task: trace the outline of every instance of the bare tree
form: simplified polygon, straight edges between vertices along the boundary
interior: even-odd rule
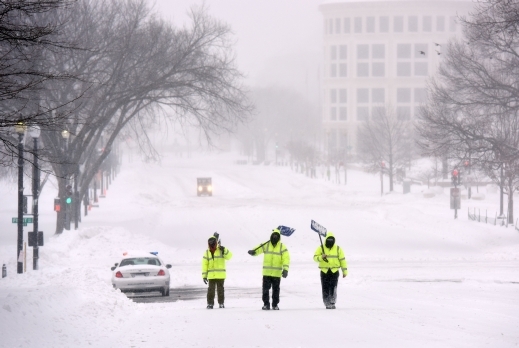
[[[389,176],[390,188],[392,192],[397,168],[402,168],[406,166],[410,160],[411,156],[410,152],[413,144],[412,137],[412,122],[398,115],[390,105],[384,108],[378,109],[371,120],[366,121],[359,129],[358,133],[359,145],[359,155],[363,162],[368,163],[368,169],[373,172],[378,172],[382,170],[381,166],[381,162],[387,163],[386,172]]]
[[[509,222],[513,222],[513,194],[519,181],[519,83],[519,23],[518,19],[519,3],[505,0],[489,0],[480,3],[470,17],[462,18],[465,40],[453,40],[444,54],[444,60],[438,72],[438,76],[430,81],[428,102],[422,111],[418,130],[422,137],[420,144],[424,151],[432,155],[440,155],[449,154],[449,157],[461,162],[470,158],[472,165],[476,165],[483,169],[487,175],[503,187],[508,195],[508,210]]]

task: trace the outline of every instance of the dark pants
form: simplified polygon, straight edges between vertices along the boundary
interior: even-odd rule
[[[224,279],[210,279],[208,280],[209,284],[207,295],[207,304],[212,305],[214,305],[215,291],[216,290],[217,290],[218,298],[218,303],[220,304],[224,304]]]
[[[263,276],[263,281],[262,286],[263,294],[262,298],[264,305],[270,305],[269,296],[269,292],[272,285],[272,294],[272,305],[273,307],[278,305],[279,302],[280,286],[281,277]]]
[[[323,301],[326,306],[333,305],[335,304],[337,295],[337,287],[339,275],[340,272],[338,271],[334,273],[330,270],[326,273],[321,271],[320,274],[322,289],[322,293]]]

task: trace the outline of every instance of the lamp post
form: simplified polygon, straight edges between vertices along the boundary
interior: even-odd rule
[[[33,139],[33,183],[32,187],[33,201],[33,231],[34,235],[33,254],[33,270],[38,270],[39,249],[38,244],[38,206],[39,192],[40,172],[38,166],[38,159],[37,155],[38,149],[38,139],[40,135],[40,128],[37,126],[33,126],[29,128],[29,134]]]
[[[64,160],[62,165],[66,168],[65,173],[66,187],[68,186],[69,174],[69,170],[70,166],[68,162],[68,140],[70,136],[70,132],[66,129],[61,132],[61,135],[64,140]],[[65,229],[69,230],[70,228],[70,212],[69,203],[65,201],[64,208],[64,215],[62,215],[62,224]]]
[[[18,135],[18,208],[17,231],[17,273],[22,275],[23,271],[23,258],[21,257],[21,253],[23,249],[23,192],[24,188],[23,187],[23,139],[26,127],[23,123],[19,123],[15,126],[15,130]]]

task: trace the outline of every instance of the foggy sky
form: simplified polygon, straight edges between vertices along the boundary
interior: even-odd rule
[[[293,88],[313,101],[317,101],[319,75],[321,67],[323,20],[318,8],[324,0],[211,0],[205,1],[211,15],[229,24],[233,30],[236,43],[235,50],[238,66],[242,72],[247,75],[247,83],[251,86],[269,86],[273,85]],[[156,0],[155,9],[159,11],[164,19],[170,20],[176,25],[181,25],[189,22],[186,13],[190,6],[202,4],[203,0]]]

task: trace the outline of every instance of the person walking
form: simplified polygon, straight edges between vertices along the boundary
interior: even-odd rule
[[[335,238],[333,232],[327,232],[326,234],[325,245],[320,245],[314,253],[314,261],[318,262],[318,266],[320,270],[320,276],[322,288],[322,293],[323,301],[327,309],[336,309],[335,305],[337,296],[337,288],[339,276],[339,269],[342,269],[343,278],[347,276],[347,264],[343,250],[335,242]]]
[[[288,271],[290,262],[290,258],[288,250],[284,244],[280,242],[281,238],[280,230],[276,228],[273,230],[269,241],[260,245],[254,249],[248,251],[249,254],[253,256],[264,254],[263,264],[262,299],[264,304],[262,308],[264,310],[270,310],[270,289],[272,286],[272,310],[279,310],[278,305],[280,301],[279,297],[280,293],[280,287],[281,277],[286,278],[288,275]]]
[[[232,256],[231,251],[223,246],[219,246],[216,236],[211,236],[208,240],[208,248],[205,252],[202,259],[202,277],[205,284],[209,284],[207,294],[207,309],[213,309],[215,296],[215,290],[217,290],[219,308],[224,308],[224,302],[225,298],[224,293],[224,283],[226,276],[226,260],[230,260]]]

